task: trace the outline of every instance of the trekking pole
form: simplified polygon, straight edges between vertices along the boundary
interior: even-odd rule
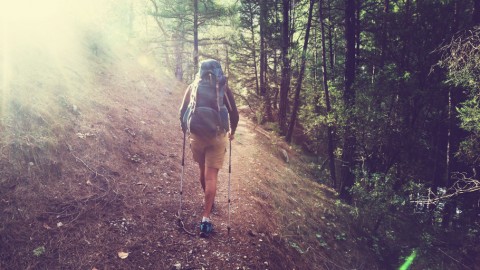
[[[183,144],[182,155],[182,170],[181,174],[180,193],[180,202],[177,221],[179,226],[188,234],[192,236],[195,236],[195,233],[191,232],[185,228],[185,225],[182,219],[182,208],[183,188],[183,180],[184,176],[185,160],[185,154],[186,136],[186,132],[184,132]]]
[[[181,174],[180,191],[180,202],[178,214],[179,219],[181,222],[182,206],[183,188],[184,166],[185,168],[185,154],[186,136],[186,132],[184,132],[183,142],[182,157],[182,170]]]
[[[229,234],[231,229],[230,224],[230,205],[231,203],[230,194],[231,170],[231,149],[232,149],[231,145],[231,141],[230,139],[229,148],[229,171],[228,188],[228,222],[227,226],[228,234]]]

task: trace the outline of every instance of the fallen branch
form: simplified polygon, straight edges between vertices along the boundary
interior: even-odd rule
[[[428,189],[428,193],[425,199],[411,200],[412,204],[413,203],[424,205],[428,205],[436,204],[447,199],[458,196],[462,194],[480,191],[480,181],[466,176],[465,173],[455,173],[452,177],[458,179],[451,187],[447,189],[447,192],[443,195],[438,195],[431,191],[431,189]]]

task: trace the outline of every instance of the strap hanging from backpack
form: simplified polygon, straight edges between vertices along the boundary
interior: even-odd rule
[[[217,80],[216,85],[216,97],[218,112],[220,112],[220,108],[219,93],[219,84]]]
[[[227,90],[229,89],[228,85],[228,81],[227,79],[225,86],[225,96],[230,113],[233,110],[228,96]]]

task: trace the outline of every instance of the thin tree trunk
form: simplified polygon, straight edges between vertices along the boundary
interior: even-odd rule
[[[278,70],[278,58],[276,50],[274,52],[273,58],[274,56],[274,61],[273,74],[274,78],[273,78],[275,86],[274,89],[273,99],[273,103],[272,105],[274,110],[278,110],[278,96],[279,92],[278,81],[278,74],[277,76]]]
[[[319,17],[321,29],[322,60],[323,86],[324,90],[326,107],[327,119],[331,111],[331,107],[329,94],[328,81],[328,76],[327,63],[325,43],[325,26],[323,16],[323,0],[319,0]],[[336,176],[335,165],[334,144],[335,132],[333,127],[327,120],[328,152],[329,164],[330,176],[332,187],[336,188]]]
[[[314,31],[313,35],[314,53],[313,84],[313,88],[314,90],[318,89],[319,73],[319,50],[318,43],[319,45],[318,38],[317,29],[321,28],[320,27],[320,23],[317,27],[317,25],[313,25],[313,29]],[[320,91],[315,91],[314,104],[314,111],[317,116],[321,113],[321,109],[320,104],[321,95]],[[318,147],[316,147],[315,152],[318,156]],[[318,131],[317,129],[315,137],[318,137]],[[320,1],[319,5],[321,5],[321,0]]]
[[[447,138],[446,161],[446,174],[447,176],[445,185],[449,188],[452,181],[451,174],[451,142],[452,140],[451,135],[452,121],[451,117],[452,113],[452,96],[451,91],[449,88],[448,95],[447,120]],[[451,203],[447,202],[445,206],[442,221],[442,227],[448,227],[449,223],[450,223],[452,214],[451,215],[452,210]]]
[[[297,81],[295,96],[291,119],[286,137],[286,142],[291,142],[292,140],[296,119],[300,104],[300,93],[305,70],[306,62],[306,57],[310,32],[312,17],[313,12],[314,0],[310,0],[310,3],[307,23],[304,44],[302,54],[300,71],[298,80]]]
[[[350,188],[354,185],[354,176],[353,172],[354,166],[354,158],[356,139],[354,134],[352,109],[354,108],[355,102],[355,92],[353,85],[355,78],[355,64],[356,60],[355,49],[356,38],[355,23],[355,0],[346,0],[345,15],[345,38],[346,42],[345,71],[345,80],[343,98],[346,110],[346,122],[344,138],[344,143],[342,157],[342,184],[340,192],[340,197],[344,199],[348,202],[351,202]]]
[[[267,56],[266,47],[267,45],[266,40],[267,30],[266,32],[268,12],[267,7],[267,0],[260,0],[260,38],[261,42],[260,51],[260,93],[263,98],[264,102],[264,111],[265,115],[264,120],[271,121],[272,117],[272,111],[271,106],[270,95],[267,90]]]
[[[357,67],[359,65],[360,55],[360,48],[361,44],[360,31],[361,17],[360,19],[361,9],[361,2],[360,0],[356,0],[355,3],[356,3],[355,8],[355,39],[356,46],[355,44],[356,49],[355,53],[356,57],[356,63]]]
[[[178,81],[183,81],[183,73],[184,75],[183,68],[183,39],[180,35],[180,33],[176,33],[174,37],[175,41],[175,76]]]
[[[158,15],[159,11],[158,5],[157,4],[155,0],[150,0],[155,10],[155,15],[152,17],[154,17],[156,22],[164,37],[165,37],[169,36],[163,27]],[[165,60],[166,65],[169,67],[171,66],[170,59],[170,57],[168,57],[172,54],[168,51],[167,46],[162,46],[164,50]],[[176,72],[176,68],[174,72],[175,74]]]
[[[461,135],[457,133],[459,127],[455,127],[454,121],[458,118],[454,114],[454,109],[457,104],[458,94],[456,99],[453,96],[452,90],[450,87],[448,91],[447,116],[447,135],[446,168],[447,175],[446,180],[446,185],[447,189],[451,187],[455,182],[452,176],[453,172],[459,169],[458,166],[458,162],[454,162],[454,155],[458,150],[459,140],[461,140]],[[453,199],[446,202],[443,212],[442,226],[446,228],[449,227],[453,219],[457,205],[455,199]],[[455,2],[454,9],[454,19],[452,25],[452,33],[456,32],[458,28],[459,15],[457,2]],[[448,193],[452,192],[449,189]],[[479,2],[478,0],[474,2]]]
[[[225,65],[226,74],[227,78],[228,78],[230,74],[230,68],[229,51],[229,45],[227,44],[224,45],[225,47],[226,56]]]
[[[277,111],[277,119],[278,121],[279,100],[280,84],[282,84],[278,82],[278,72],[279,62],[281,55],[282,54],[278,55],[276,48],[273,51],[274,64],[273,77],[275,88],[274,87],[273,100],[273,109]],[[275,0],[275,25],[280,25],[279,12],[279,0]]]
[[[254,65],[255,79],[256,86],[255,93],[258,95],[260,95],[259,79],[258,68],[257,56],[256,49],[257,51],[255,37],[254,20],[253,15],[254,17],[254,13],[250,5],[249,7],[250,17],[249,19],[251,36],[253,49],[252,49]]]
[[[281,134],[285,136],[287,129],[287,120],[288,100],[288,96],[290,85],[290,65],[289,54],[288,56],[290,46],[289,29],[289,20],[290,0],[282,0],[283,6],[282,15],[283,19],[282,24],[282,70],[281,74],[282,74],[280,91],[279,114],[278,120]]]
[[[332,75],[331,73],[332,78],[335,78],[335,58],[333,42],[333,37],[334,39],[332,32],[333,26],[331,13],[331,0],[328,0],[328,11],[329,21],[328,32],[329,48],[329,52],[330,68]]]
[[[266,74],[266,52],[265,48],[266,44],[265,40],[266,32],[266,18],[265,18],[267,13],[266,0],[260,0],[260,16],[259,20],[260,28],[260,95],[265,95],[266,91],[265,72]]]
[[[198,58],[199,54],[198,45],[198,0],[193,0],[194,8],[194,23],[193,27],[194,39],[193,61],[194,69],[194,74],[196,74],[198,70]]]
[[[384,0],[384,7],[382,28],[382,34],[381,47],[380,64],[380,68],[383,68],[385,61],[387,46],[387,37],[388,39],[387,30],[387,25],[389,12],[390,0]]]

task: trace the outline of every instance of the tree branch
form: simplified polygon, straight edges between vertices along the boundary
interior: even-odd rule
[[[480,191],[480,181],[472,178],[466,177],[465,173],[456,173],[451,177],[457,180],[447,191],[444,195],[439,196],[431,191],[431,189],[428,189],[428,194],[422,198],[417,200],[411,200],[412,203],[416,203],[418,205],[434,205],[442,201],[444,201],[450,198],[458,196],[462,194]]]

